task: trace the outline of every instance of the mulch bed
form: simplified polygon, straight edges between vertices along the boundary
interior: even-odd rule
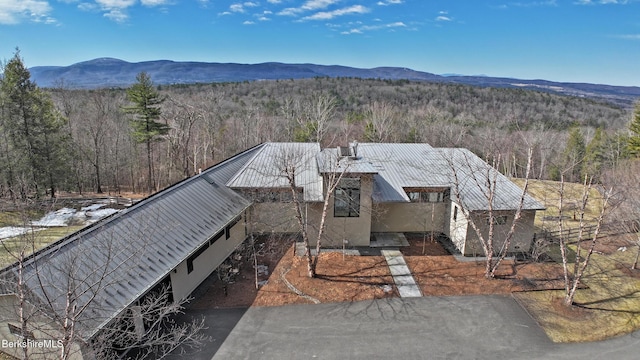
[[[267,266],[268,274],[261,275],[258,280],[267,282],[256,291],[252,257],[248,256],[243,263],[239,273],[232,284],[228,284],[225,291],[223,284],[213,276],[199,289],[191,306],[201,308],[252,306],[277,306],[291,304],[312,303],[314,298],[321,303],[355,301],[399,296],[383,256],[363,256],[345,255],[340,252],[322,252],[319,259],[316,278],[308,278],[306,258],[293,255],[293,245],[287,245],[282,251],[265,251],[258,258],[258,263]],[[408,236],[410,246],[401,249],[407,263],[425,296],[469,295],[482,294],[506,294],[518,291],[552,289],[562,289],[562,265],[550,263],[524,263],[505,260],[499,269],[496,280],[484,278],[484,261],[458,261],[437,241],[423,241],[423,236]],[[287,282],[299,292],[309,296],[304,297],[292,291]]]

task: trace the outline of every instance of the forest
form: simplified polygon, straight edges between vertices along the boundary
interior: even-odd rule
[[[533,148],[532,178],[557,179],[563,176],[570,181],[578,181],[585,173],[597,177],[634,154],[632,143],[638,134],[633,128],[634,110],[600,100],[557,95],[537,91],[396,80],[367,80],[355,78],[330,78],[159,86],[145,73],[138,74],[137,83],[127,89],[71,90],[62,82],[54,88],[38,88],[17,52],[14,57],[3,64],[0,94],[0,196],[14,201],[56,195],[60,192],[117,194],[123,192],[152,193],[190,176],[237,153],[263,142],[312,141],[327,146],[343,145],[350,141],[369,142],[424,142],[436,147],[465,147],[487,160],[501,159],[499,170],[509,176],[523,176],[528,148]],[[635,118],[640,123],[638,111],[636,107]]]

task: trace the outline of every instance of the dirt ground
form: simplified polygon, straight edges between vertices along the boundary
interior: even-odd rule
[[[261,285],[256,289],[256,276],[251,255],[245,256],[239,267],[238,275],[225,287],[214,275],[198,289],[193,302],[188,306],[195,308],[209,308],[259,306],[277,306],[290,304],[340,302],[399,296],[388,267],[383,256],[365,256],[345,255],[339,251],[321,253],[318,263],[317,278],[308,278],[306,258],[294,255],[292,242],[278,246],[265,239],[259,239],[261,250],[257,257],[259,272],[257,279]],[[422,237],[407,237],[411,246],[400,248],[407,263],[425,296],[469,295],[476,294],[502,294],[527,290],[562,289],[562,265],[551,263],[532,263],[505,261],[499,269],[497,279],[485,279],[484,274],[484,261],[459,261],[453,256],[437,241],[423,241]]]

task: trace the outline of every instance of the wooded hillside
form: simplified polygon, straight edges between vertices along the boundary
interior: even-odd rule
[[[518,89],[483,88],[461,85],[421,83],[399,80],[366,80],[351,78],[315,78],[309,79],[166,86],[156,88],[162,98],[158,122],[168,126],[168,133],[153,137],[150,170],[147,151],[133,137],[132,116],[123,110],[131,105],[125,89],[69,90],[63,86],[45,91],[37,89],[38,93],[52,101],[63,125],[55,131],[59,136],[56,168],[55,181],[43,180],[45,173],[34,176],[15,167],[10,174],[3,166],[0,191],[3,196],[27,196],[54,187],[70,191],[146,191],[152,174],[152,186],[157,190],[189,176],[238,152],[265,141],[319,141],[325,146],[334,146],[356,140],[362,142],[426,142],[436,147],[466,147],[484,158],[503,158],[501,171],[509,175],[519,175],[527,147],[534,147],[533,175],[537,178],[556,177],[569,166],[584,168],[584,164],[570,164],[572,146],[589,146],[597,138],[598,167],[614,165],[626,154],[625,136],[632,112],[612,104],[586,99]],[[27,123],[14,108],[6,90],[2,90],[0,144],[5,160],[25,151],[9,131]],[[583,143],[567,147],[568,133],[578,131]]]

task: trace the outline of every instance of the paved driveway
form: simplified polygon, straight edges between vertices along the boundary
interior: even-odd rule
[[[601,342],[582,344],[553,344],[541,329],[510,296],[465,296],[453,297],[393,298],[349,303],[253,308],[248,309],[235,324],[231,323],[225,327],[232,329],[222,344],[215,343],[193,359],[205,359],[215,352],[213,359],[450,359],[636,359],[640,358],[640,333]],[[221,310],[213,310],[206,320],[214,325]]]

